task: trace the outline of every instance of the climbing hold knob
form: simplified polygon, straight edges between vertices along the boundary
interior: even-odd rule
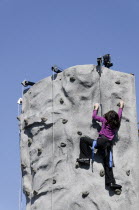
[[[100,171],[100,175],[102,178],[105,174],[105,172],[102,168]]]
[[[119,80],[114,83],[119,84],[120,84],[120,81]]]
[[[30,196],[30,192],[26,191],[25,190],[25,194],[28,198]]]
[[[77,132],[78,135],[82,135],[82,132],[80,131]]]
[[[88,196],[90,194],[88,193],[90,192],[86,191],[82,193],[82,197],[84,198]]]
[[[30,147],[32,143],[32,139],[30,138],[28,138],[28,146]]]
[[[38,155],[39,157],[42,153],[42,150],[40,149],[38,149]]]
[[[66,147],[66,144],[62,142],[60,145],[62,147]]]
[[[115,192],[118,196],[119,195],[121,194],[121,189],[116,189]]]
[[[25,126],[29,125],[28,124],[28,120],[26,119],[24,119]]]
[[[74,82],[75,80],[75,78],[74,77],[70,77],[70,82]]]
[[[64,102],[62,98],[60,98],[60,103],[63,104]]]
[[[64,124],[66,124],[68,121],[69,120],[63,119],[62,122]]]
[[[75,167],[76,169],[79,168],[79,162],[76,162]]]
[[[34,190],[33,193],[34,196],[38,195],[38,192]]]
[[[53,184],[56,184],[56,180],[54,178],[53,180]]]
[[[17,120],[21,121],[20,120],[20,117],[18,116],[17,115]]]
[[[36,173],[35,168],[34,170],[33,166],[30,167],[31,171],[31,175],[34,177]]]
[[[120,107],[120,103],[118,103],[117,106]]]
[[[21,167],[23,170],[26,169],[26,165],[22,164],[21,163]]]
[[[41,119],[42,122],[46,122],[47,120],[47,118],[43,117]]]
[[[127,170],[126,173],[128,177],[130,174],[130,170]]]
[[[34,168],[31,166],[31,172],[34,176],[36,172]]]

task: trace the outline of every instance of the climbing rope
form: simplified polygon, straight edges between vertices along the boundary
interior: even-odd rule
[[[101,90],[100,81],[102,70],[102,65],[100,65],[100,68],[98,73],[99,75],[99,87],[100,99],[101,113],[101,117],[103,114],[101,100]],[[110,152],[109,159],[109,165],[112,169],[113,165],[113,150],[112,147]],[[94,151],[92,150],[93,151],[92,154],[92,160],[94,156],[93,152],[94,154]]]
[[[97,70],[99,77],[98,84],[99,82],[99,100],[101,111],[101,117],[103,113],[102,110],[101,97],[101,90],[100,81],[102,70],[102,65],[100,65],[97,69]],[[93,173],[93,169],[94,157],[94,151],[96,144],[97,146],[97,142],[98,141],[94,140],[92,146],[92,171]]]

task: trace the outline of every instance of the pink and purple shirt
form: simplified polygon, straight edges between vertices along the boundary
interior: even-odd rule
[[[116,129],[112,129],[107,123],[106,125],[107,120],[103,117],[101,117],[97,115],[98,111],[99,110],[93,110],[93,114],[92,117],[93,119],[98,121],[101,122],[102,122],[102,126],[100,131],[99,134],[102,135],[103,135],[110,140],[111,140],[113,139],[115,135],[117,130]],[[121,121],[122,113],[123,109],[121,108],[119,108],[118,113],[119,118]]]

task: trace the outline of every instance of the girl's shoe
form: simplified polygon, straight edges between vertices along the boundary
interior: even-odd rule
[[[122,186],[115,183],[110,183],[110,185],[109,185],[111,190],[112,190],[116,193],[114,194],[120,195],[122,191]]]
[[[110,183],[110,185],[109,185],[111,189],[115,189],[113,190],[117,189],[121,189],[122,187],[122,186],[115,183]]]
[[[81,164],[90,165],[90,159],[88,158],[78,158],[76,161]]]

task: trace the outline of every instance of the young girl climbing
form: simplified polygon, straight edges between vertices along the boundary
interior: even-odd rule
[[[93,114],[92,116],[93,120],[94,120],[98,121],[102,123],[102,125],[97,141],[92,139],[89,137],[85,136],[80,138],[80,156],[78,160],[77,161],[82,164],[86,164],[89,165],[90,163],[90,157],[92,153],[92,151],[91,147],[93,146],[99,150],[101,152],[103,159],[105,174],[105,184],[108,186],[116,188],[117,187],[121,187],[121,186],[116,184],[114,176],[112,167],[110,167],[110,157],[113,141],[112,141],[114,137],[120,126],[120,125],[124,103],[123,101],[120,101],[120,106],[118,111],[118,115],[115,111],[112,110],[108,112],[102,117],[101,117],[97,115],[99,107],[99,105],[97,102],[94,106]]]

